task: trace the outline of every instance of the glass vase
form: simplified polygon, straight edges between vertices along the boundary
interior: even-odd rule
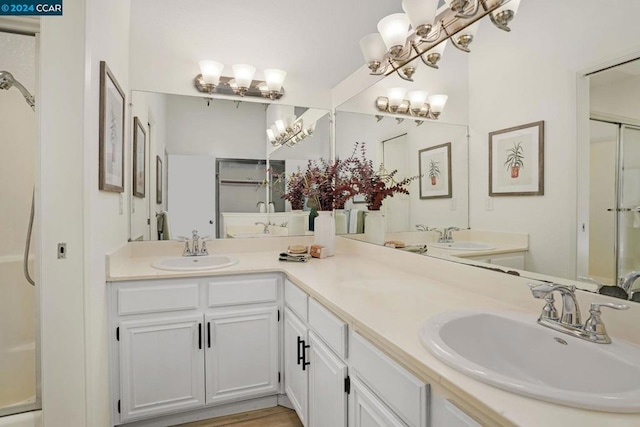
[[[335,219],[332,211],[318,211],[318,215],[314,221],[314,244],[321,245],[323,246],[327,256],[333,256],[335,253],[335,236],[336,230]]]

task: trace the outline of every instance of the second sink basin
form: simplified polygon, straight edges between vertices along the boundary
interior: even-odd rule
[[[234,265],[238,262],[235,258],[224,255],[210,255],[208,256],[198,256],[165,258],[157,260],[150,265],[155,268],[164,270],[179,271],[193,271],[217,269],[228,267]]]
[[[515,393],[559,404],[594,410],[635,413],[640,412],[640,347],[616,340],[609,344],[597,344],[559,333],[537,324],[535,316],[512,313],[457,312],[446,312],[426,321],[421,330],[420,337],[424,346],[442,361],[457,370],[481,381]]]
[[[433,243],[429,245],[438,248],[457,250],[479,251],[482,250],[492,250],[496,247],[489,244],[471,241],[455,241],[448,243]]]

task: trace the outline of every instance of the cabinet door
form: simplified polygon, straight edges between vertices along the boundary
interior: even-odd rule
[[[310,427],[323,427],[327,426],[338,427],[347,427],[347,395],[345,391],[345,380],[347,376],[347,367],[313,332],[309,332],[309,348],[307,353],[310,364],[307,368],[309,372],[309,403],[308,418]]]
[[[304,426],[308,425],[307,415],[308,407],[308,371],[306,366],[304,365],[303,356],[309,350],[305,348],[307,340],[307,328],[289,309],[285,309],[284,320],[284,358],[285,372],[284,376],[285,384],[285,391]]]
[[[138,320],[124,321],[119,323],[120,343],[120,374],[121,422],[143,418],[204,406],[204,353],[202,337],[203,315],[187,315],[148,320]]]
[[[349,427],[407,427],[404,423],[361,382],[356,377],[351,376],[351,392],[349,395]]]
[[[206,404],[215,404],[278,393],[278,333],[277,306],[231,310],[205,316],[206,324]]]

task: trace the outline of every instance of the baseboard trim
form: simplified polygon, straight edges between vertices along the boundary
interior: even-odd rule
[[[168,427],[180,424],[199,421],[212,418],[240,413],[255,410],[278,406],[280,394],[243,401],[225,404],[213,407],[199,409],[181,413],[162,416],[151,419],[137,421],[120,425],[128,427]]]

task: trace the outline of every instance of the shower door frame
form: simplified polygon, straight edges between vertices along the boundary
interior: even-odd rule
[[[40,266],[37,252],[34,257],[34,279],[36,283],[34,291],[34,312],[35,317],[34,321],[35,361],[35,401],[24,404],[17,404],[0,408],[0,419],[22,413],[37,411],[42,409],[41,364],[41,338],[40,315]],[[40,93],[39,88],[38,70],[40,63],[40,35],[39,30],[34,27],[32,23],[23,22],[19,20],[14,22],[9,19],[11,17],[4,17],[5,19],[0,26],[0,32],[30,36],[35,37],[35,52],[36,94]],[[36,210],[34,220],[34,225],[32,239],[38,240],[40,231],[40,214],[38,193],[36,190],[34,201]],[[38,117],[38,105],[36,102],[35,117],[36,126],[39,127]],[[40,153],[40,140],[36,137],[36,152]],[[35,185],[38,185],[38,176],[36,176]],[[26,280],[24,286],[31,286]],[[37,248],[39,245],[32,245],[32,248]],[[37,163],[37,159],[33,161]]]

